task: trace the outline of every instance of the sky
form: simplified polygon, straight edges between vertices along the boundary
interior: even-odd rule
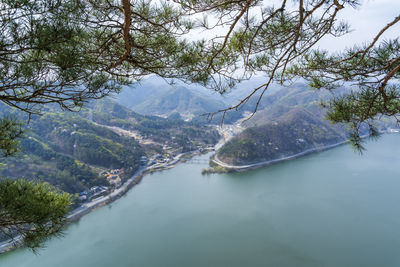
[[[339,51],[347,47],[353,46],[355,44],[360,44],[364,42],[370,42],[377,33],[385,26],[396,17],[400,15],[400,0],[361,0],[361,5],[355,9],[349,6],[348,6],[339,12],[338,19],[348,22],[351,26],[352,32],[341,37],[326,36],[319,42],[318,47],[332,51]],[[202,32],[195,31],[188,35],[189,39],[193,40],[213,37],[217,35],[225,35],[227,28],[225,29],[215,29],[209,32]],[[400,23],[398,23],[389,30],[382,36],[389,38],[400,37]],[[269,5],[281,6],[282,0],[264,0],[264,4]],[[296,5],[293,0],[289,1],[289,5],[295,5],[297,9],[297,3]]]
[[[396,17],[400,15],[400,0],[363,0],[361,6],[356,9],[350,7],[343,10],[339,14],[339,18],[348,22],[351,26],[352,32],[339,38],[331,37],[324,38],[319,45],[321,47],[333,51],[337,51],[353,45],[354,44],[360,44],[364,42],[370,42],[377,33],[391,21]],[[397,25],[394,26],[383,35],[384,38],[391,38],[400,37],[400,26],[398,22]]]
[[[384,27],[396,17],[400,15],[400,0],[360,0],[361,4],[359,7],[355,8],[348,6],[339,12],[338,19],[348,22],[350,25],[351,32],[341,37],[325,36],[317,45],[317,47],[328,50],[332,52],[339,51],[343,51],[343,49],[351,47],[357,44],[370,43],[383,27]],[[195,40],[204,38],[208,39],[217,35],[221,35],[225,34],[227,29],[221,30],[215,29],[212,31],[193,31],[186,36],[189,40]],[[380,40],[391,38],[400,38],[400,21],[398,23],[385,32],[385,33]],[[277,6],[281,4],[283,0],[263,0],[268,5],[273,4]],[[299,0],[289,0],[289,3],[294,4],[294,2]]]

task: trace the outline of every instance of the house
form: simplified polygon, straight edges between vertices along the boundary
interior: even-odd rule
[[[146,156],[142,156],[140,160],[140,165],[145,166],[147,163],[147,157]]]

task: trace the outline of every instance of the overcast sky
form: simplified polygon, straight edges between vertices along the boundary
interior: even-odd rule
[[[358,9],[349,8],[349,7],[342,10],[339,17],[344,20],[349,22],[354,31],[351,33],[339,38],[329,37],[322,40],[320,44],[320,48],[325,48],[331,50],[339,50],[351,46],[356,43],[370,42],[375,35],[385,26],[396,17],[400,15],[400,0],[364,0],[362,5]],[[385,33],[384,37],[391,38],[400,37],[400,25],[398,23]]]
[[[396,17],[400,15],[400,0],[361,0],[361,5],[355,9],[349,6],[339,12],[338,19],[349,22],[349,23],[353,32],[339,38],[330,36],[323,38],[318,45],[321,48],[327,49],[331,51],[341,50],[347,47],[364,42],[370,42],[377,33],[385,26]],[[215,29],[209,32],[195,31],[188,35],[191,40],[213,37],[217,35],[226,35],[227,28],[223,29]],[[394,26],[383,36],[385,37],[394,38],[400,36],[400,23]],[[264,0],[266,5],[271,5],[280,6],[283,0]],[[289,1],[289,5],[295,2]]]

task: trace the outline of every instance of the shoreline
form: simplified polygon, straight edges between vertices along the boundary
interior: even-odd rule
[[[77,221],[82,217],[88,214],[94,210],[109,204],[120,198],[128,192],[132,188],[141,182],[143,178],[146,174],[150,174],[154,172],[159,171],[166,170],[175,167],[179,163],[188,160],[188,158],[182,157],[187,155],[191,158],[201,154],[201,152],[197,150],[195,151],[191,151],[179,154],[171,161],[159,166],[151,167],[140,167],[134,175],[130,178],[119,188],[107,195],[90,202],[82,204],[81,206],[68,213],[66,217],[67,219],[67,225],[68,225]],[[20,236],[16,236],[14,240],[9,240],[0,242],[0,255],[17,249],[23,246]]]
[[[67,216],[68,221],[67,225],[77,221],[85,215],[96,209],[109,204],[125,195],[130,189],[140,183],[145,175],[155,172],[169,169],[175,167],[178,163],[186,161],[195,156],[203,154],[203,153],[197,150],[183,153],[176,156],[172,161],[159,166],[151,167],[142,167],[118,189],[105,196],[84,204],[70,212]],[[215,149],[215,153],[210,157],[211,161],[229,171],[240,172],[244,172],[282,162],[294,159],[317,152],[321,152],[329,149],[337,147],[350,142],[348,139],[340,142],[333,144],[309,149],[299,153],[289,156],[277,159],[271,160],[245,165],[230,165],[223,162],[217,158],[217,150]],[[14,243],[10,240],[0,242],[0,254],[9,252],[21,247],[22,245],[20,236],[16,236]],[[383,133],[399,133],[396,131],[390,131],[380,132]],[[219,145],[221,146],[226,142],[218,142],[215,146]],[[361,137],[364,138],[368,137],[368,134]],[[182,157],[186,155],[189,157]]]
[[[243,172],[263,167],[282,162],[291,160],[310,154],[317,152],[321,152],[350,142],[349,140],[345,140],[334,144],[323,146],[312,148],[296,154],[277,159],[269,160],[251,164],[243,165],[231,165],[224,162],[219,159],[218,158],[216,153],[214,156],[215,157],[211,159],[212,161],[213,162],[219,166],[224,168],[228,171]]]
[[[350,142],[350,140],[345,140],[334,144],[317,147],[305,150],[305,151],[289,156],[284,157],[282,158],[265,161],[260,162],[251,164],[243,165],[231,165],[224,162],[217,158],[217,151],[211,161],[219,166],[226,169],[228,171],[243,172],[259,168],[286,161],[294,159],[310,154],[327,150],[346,144]],[[392,134],[399,133],[400,129],[390,129],[385,131],[381,131],[380,134]],[[360,138],[364,139],[370,136],[368,135],[364,135]]]
[[[147,168],[139,169],[139,170],[121,186],[121,187],[107,195],[90,202],[82,204],[81,206],[68,213],[66,217],[67,221],[66,225],[68,225],[79,220],[80,218],[96,209],[111,203],[121,197],[128,192],[131,188],[140,183],[145,174],[148,169]],[[17,249],[23,246],[20,236],[16,236],[14,240],[10,240],[4,241],[0,243],[0,254],[6,253]]]

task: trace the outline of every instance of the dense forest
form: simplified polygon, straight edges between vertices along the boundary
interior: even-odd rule
[[[328,125],[326,125],[310,113],[303,109],[294,109],[279,120],[267,123],[260,126],[250,127],[226,143],[218,152],[218,158],[223,161],[235,165],[241,165],[277,159],[287,156],[290,156],[304,151],[310,149],[336,143],[345,140],[343,132],[338,131]]]
[[[333,96],[327,92],[315,91],[312,90],[304,84],[298,83],[270,94],[259,103],[259,110],[250,119],[243,122],[243,125],[246,129],[226,143],[218,152],[218,158],[224,162],[236,165],[243,165],[276,159],[300,153],[306,150],[334,144],[349,139],[349,132],[347,126],[339,124],[333,124],[326,120],[327,110],[321,107],[321,103]],[[382,117],[380,122],[376,123],[377,131],[384,131],[390,128],[398,128],[396,120],[386,117]],[[359,129],[362,135],[369,135],[369,127],[365,125]],[[346,92],[346,88],[340,88],[339,92]],[[250,106],[254,106],[254,103],[249,103]]]
[[[108,185],[108,181],[102,173],[106,170],[113,169],[123,169],[123,180],[129,177],[140,167],[140,158],[145,155],[150,156],[157,153],[163,153],[165,144],[172,150],[179,152],[186,152],[194,149],[199,145],[215,144],[219,139],[218,133],[208,126],[184,121],[178,117],[168,119],[154,116],[147,116],[141,115],[115,103],[110,98],[91,103],[92,108],[84,108],[78,113],[65,112],[55,107],[46,107],[45,113],[40,116],[32,116],[29,125],[25,131],[25,138],[21,140],[19,153],[4,160],[0,172],[2,176],[10,178],[25,178],[30,180],[45,181],[68,193],[77,193],[88,189],[93,186]],[[0,111],[4,116],[13,116],[20,119],[24,118],[23,114],[1,104]],[[121,134],[112,127],[135,133],[143,139],[149,140],[151,144],[141,144],[132,136]]]

